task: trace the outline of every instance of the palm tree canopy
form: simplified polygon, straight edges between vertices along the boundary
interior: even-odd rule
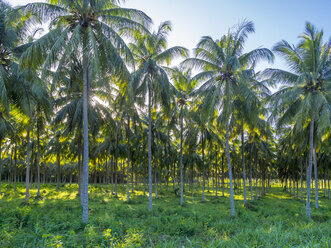
[[[204,98],[203,107],[204,111],[211,115],[215,109],[223,113],[224,119],[228,119],[232,111],[233,107],[230,100],[240,95],[246,101],[258,101],[254,93],[250,90],[246,83],[254,72],[253,69],[256,63],[263,58],[272,63],[274,57],[271,51],[265,48],[260,48],[244,53],[244,44],[249,34],[255,32],[254,25],[251,21],[244,21],[226,34],[220,40],[215,40],[208,36],[202,37],[195,50],[195,58],[189,58],[182,63],[182,66],[189,67],[203,71],[197,74],[194,78],[200,82],[200,86],[195,94]]]

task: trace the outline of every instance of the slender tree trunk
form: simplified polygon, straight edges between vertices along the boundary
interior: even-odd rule
[[[192,169],[191,174],[192,172],[191,179],[191,190],[192,196],[193,198],[194,190],[194,163],[192,163]]]
[[[134,193],[134,168],[135,168],[133,164],[132,164],[133,162],[131,161],[131,193]],[[137,184],[137,172],[136,174],[136,186]]]
[[[2,139],[0,136],[0,196],[2,193],[1,187],[2,181],[2,159],[1,155],[2,149],[1,150],[2,146]]]
[[[150,85],[148,85],[148,112],[149,122],[148,129],[149,127],[148,136],[148,169],[149,187],[149,210],[152,211],[152,163],[151,165],[152,157],[151,143],[152,127],[152,118],[151,114],[152,102],[152,98]]]
[[[78,185],[78,192],[80,199],[81,207],[83,204],[83,186],[82,181],[83,183],[82,163],[82,153],[81,140],[81,136],[79,135],[77,143],[78,153],[77,157],[78,157],[77,171],[78,173],[77,177]]]
[[[171,165],[172,169],[172,173],[173,185],[173,190],[175,193],[176,187],[176,173],[175,169],[176,171],[175,165],[175,161],[172,161],[172,167]]]
[[[106,158],[105,165],[105,180],[104,178],[105,184],[105,192],[109,191],[107,189],[109,177],[108,162],[108,158],[106,154],[105,160]]]
[[[329,174],[328,183],[328,188],[329,200],[331,200],[331,196],[330,183],[330,176]],[[330,175],[330,172],[329,173]]]
[[[29,180],[30,168],[29,160],[30,156],[30,131],[28,126],[27,135],[27,150],[26,167],[26,190],[25,199],[25,203],[28,203],[29,199],[29,186],[30,178]],[[1,152],[1,148],[0,146],[0,150]]]
[[[124,183],[125,172],[124,165],[124,160],[121,161],[123,162],[119,164],[121,164],[120,168],[121,174],[121,183],[123,190],[125,188]]]
[[[234,197],[233,191],[232,176],[232,170],[230,154],[229,147],[229,122],[227,119],[226,124],[226,151],[228,163],[229,175],[230,191],[230,195],[231,211],[231,215],[234,216],[235,216],[235,212]]]
[[[307,202],[306,207],[307,215],[309,219],[311,218],[310,205],[310,200],[311,188],[310,190],[311,175],[313,159],[313,148],[314,150],[313,144],[314,126],[314,105],[312,105],[311,114],[310,132],[309,145],[310,146],[309,149],[309,171],[307,177]]]
[[[257,152],[255,155],[255,159],[254,161],[256,166],[255,173],[255,189],[256,199],[258,199],[258,163]]]
[[[14,156],[14,192],[18,191],[17,190],[16,186],[17,180],[17,145],[15,141]],[[1,192],[1,188],[0,186],[0,190]]]
[[[255,195],[256,195],[256,199],[258,199],[258,175],[257,170],[256,168],[255,179],[255,192],[256,190]]]
[[[146,180],[147,174],[148,174],[146,169],[144,167],[143,169],[144,173],[143,174],[143,194],[145,197],[146,193]]]
[[[167,192],[168,190],[169,179],[171,172],[171,161],[172,157],[171,159],[170,148],[170,142],[167,142],[168,157],[167,166],[167,178],[166,176],[167,184]],[[170,137],[170,128],[168,128],[167,131],[167,136]],[[170,127],[169,122],[170,122],[170,118],[168,121],[168,127]]]
[[[325,165],[324,168],[324,196],[326,199],[326,195],[327,183],[327,165]]]
[[[300,177],[301,187],[301,201],[303,201],[303,168],[302,163],[300,160],[301,164],[300,171],[300,176],[301,178]]]
[[[244,132],[243,121],[242,123],[242,131],[241,129],[242,133],[241,135],[242,143],[242,156],[243,172],[243,184],[244,198],[244,202],[245,204],[247,199],[246,194],[246,182],[245,167],[245,163],[244,146]]]
[[[114,162],[115,164],[114,160],[114,156],[111,156],[111,174],[110,172],[111,178],[111,195],[115,194],[114,193]]]
[[[224,179],[225,175],[224,168],[224,158],[222,155],[222,179],[221,177],[222,183],[222,195],[224,198],[225,194],[225,184]]]
[[[181,197],[180,204],[182,205],[184,204],[183,191],[183,158],[183,125],[182,107],[181,105],[180,113],[181,117],[180,115],[180,172],[181,190]]]
[[[252,177],[252,163],[250,159],[250,175],[249,182],[250,188],[251,198],[252,202],[254,199],[253,192]]]
[[[39,126],[37,123],[37,198],[41,197],[40,196],[40,139],[39,130]]]
[[[129,135],[130,127],[130,118],[128,113],[127,118],[127,200],[129,203],[130,199],[130,179],[129,181],[130,173],[130,139]]]
[[[118,168],[118,151],[119,153],[118,149],[119,151],[118,144],[119,146],[118,141],[119,137],[118,136],[118,132],[116,135],[116,144],[115,159],[115,166],[114,170],[115,174],[115,197],[118,197],[118,182],[117,175],[118,173],[117,174]]]
[[[60,160],[60,153],[58,150],[57,155],[57,184],[56,191],[59,191],[61,179],[61,175]]]
[[[89,163],[88,130],[88,102],[89,92],[88,64],[88,60],[87,56],[83,50],[83,106],[83,213],[82,217],[84,222],[87,223],[88,221],[88,187],[89,167]],[[86,46],[84,43],[83,48],[84,50],[88,48]]]
[[[314,154],[314,167],[315,183],[315,200],[316,208],[319,208],[319,193],[318,188],[319,190],[318,183],[318,176],[317,172],[318,174],[317,165],[317,158],[316,147],[315,145]]]
[[[217,198],[218,194],[218,173],[217,169],[218,165],[218,150],[217,148],[216,154],[215,169],[215,182],[216,186],[215,191],[215,195]]]
[[[202,193],[202,202],[205,202],[205,168],[204,153],[204,137],[202,133],[202,174],[203,178]]]

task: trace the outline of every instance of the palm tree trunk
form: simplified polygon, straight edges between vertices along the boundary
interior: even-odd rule
[[[319,194],[318,187],[319,189],[318,184],[318,177],[317,164],[317,160],[316,147],[315,145],[314,154],[314,167],[315,183],[315,200],[316,208],[319,208],[319,196],[318,196]]]
[[[129,136],[130,122],[130,118],[128,113],[127,118],[127,158],[128,156],[127,161],[127,200],[129,203],[130,199],[130,184],[129,180],[130,174],[130,145]]]
[[[205,202],[205,168],[204,153],[204,137],[202,132],[202,174],[203,178],[202,193],[202,202]]]
[[[256,169],[255,173],[256,171],[255,176],[255,192],[256,190],[255,194],[257,200],[258,198],[258,176],[257,167]]]
[[[215,191],[215,195],[217,198],[218,194],[218,173],[217,169],[218,165],[218,148],[216,154],[215,169],[215,182],[216,186]]]
[[[330,172],[327,174],[329,174],[328,183],[328,188],[329,200],[331,200],[331,196],[330,183]]]
[[[114,162],[115,164],[114,160],[114,156],[112,156],[111,159],[111,174],[110,172],[111,176],[111,195],[115,194],[114,193]]]
[[[152,211],[152,166],[151,162],[152,158],[151,144],[152,126],[152,122],[151,117],[152,119],[151,112],[152,102],[151,89],[149,84],[148,86],[148,114],[149,120],[148,129],[149,127],[148,136],[148,169],[149,187],[149,210]]]
[[[192,172],[191,177],[191,190],[192,196],[193,198],[194,190],[194,163],[192,163],[192,169],[191,174]]]
[[[29,184],[30,178],[29,180],[30,168],[29,160],[30,156],[30,131],[28,126],[27,135],[27,150],[26,167],[26,190],[25,199],[25,203],[28,203],[29,199]],[[1,152],[1,148],[0,146],[0,150]],[[0,144],[1,146],[1,142]]]
[[[104,178],[105,184],[105,192],[109,191],[107,189],[109,177],[108,162],[108,158],[106,154],[105,160],[106,158],[105,165],[105,180]]]
[[[1,152],[2,152],[1,148],[2,142],[2,138],[0,138],[0,196],[2,193],[1,189],[2,177],[2,163],[1,158],[2,160],[1,156]]]
[[[59,191],[61,179],[61,175],[60,160],[60,153],[58,150],[57,155],[57,184],[56,191]]]
[[[172,161],[171,170],[173,182],[173,191],[176,192],[176,174],[175,161]]]
[[[313,159],[313,148],[314,122],[314,106],[312,103],[311,114],[310,132],[309,145],[309,166],[307,178],[307,202],[306,207],[307,215],[309,219],[311,218],[310,205],[310,200],[311,188],[310,190],[311,175]]]
[[[242,123],[242,128],[241,132],[242,131],[241,135],[242,137],[241,136],[242,142],[242,156],[243,172],[243,183],[244,199],[244,203],[246,203],[246,182],[245,167],[245,163],[244,146],[244,134],[243,121]]]
[[[119,153],[118,149],[119,151],[118,144],[118,132],[116,135],[116,144],[115,159],[115,166],[114,170],[115,174],[115,197],[118,197],[118,180],[117,176],[118,172],[117,174],[118,170],[118,151]]]
[[[257,153],[255,153],[255,158],[254,160],[255,164],[255,168],[254,173],[255,171],[255,191],[256,199],[258,199],[258,162]],[[285,184],[286,186],[286,183]]]
[[[37,123],[37,198],[41,197],[40,196],[40,139],[39,130],[39,126]]]
[[[254,199],[253,192],[252,177],[252,162],[250,159],[250,175],[249,182],[250,186],[251,198],[252,202]]]
[[[326,176],[327,168],[325,163],[324,170],[324,196],[326,199]]]
[[[226,124],[226,151],[228,163],[229,176],[230,190],[230,195],[231,211],[231,215],[234,216],[235,216],[235,212],[234,197],[233,191],[232,176],[232,170],[230,154],[229,149],[229,122],[227,119]]]
[[[17,145],[15,141],[14,156],[14,192],[18,191],[17,190],[16,186],[17,180]]]
[[[222,185],[222,195],[224,198],[225,194],[225,184],[224,179],[225,175],[224,168],[224,158],[222,154],[222,179],[221,177]]]
[[[119,164],[121,164],[120,168],[121,174],[121,184],[124,191],[124,183],[125,171],[124,164],[124,160],[121,161],[123,162]]]
[[[134,174],[135,176],[134,170],[134,166],[135,165],[131,164],[131,193],[134,193]],[[135,181],[137,186],[137,174],[136,172],[136,176],[135,179],[136,179]]]
[[[78,193],[80,197],[80,201],[82,207],[83,204],[83,200],[82,202],[83,197],[82,182],[82,158],[81,153],[82,155],[81,143],[81,139],[80,135],[79,135],[77,143],[77,154],[78,160],[77,169],[78,175],[77,173],[78,189]]]
[[[81,206],[83,206],[83,154],[82,147],[80,144],[81,150],[81,151],[79,155],[80,157],[79,172],[80,170],[80,196]]]
[[[180,115],[180,173],[181,191],[181,197],[180,204],[182,205],[184,204],[183,193],[183,161],[183,146],[182,148],[183,142],[183,120],[182,111],[182,107],[181,105],[180,113],[181,117]]]
[[[301,166],[300,170],[302,171],[300,171],[301,179],[300,178],[301,181],[301,201],[303,201],[303,168],[302,163],[301,161]],[[307,159],[306,162],[307,164]]]
[[[145,197],[146,193],[146,183],[147,171],[144,167],[143,170],[144,171],[143,174],[143,194]]]
[[[88,94],[89,89],[88,66],[88,60],[87,56],[83,50],[83,106],[83,214],[82,218],[84,223],[88,223],[88,188],[89,166],[89,158],[88,137],[88,102],[89,92]],[[86,49],[86,45],[84,44],[82,49]]]

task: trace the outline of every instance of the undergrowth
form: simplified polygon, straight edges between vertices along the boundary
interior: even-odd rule
[[[153,212],[148,211],[148,197],[142,195],[142,191],[136,191],[130,195],[131,201],[126,203],[125,187],[121,188],[122,192],[117,199],[105,190],[103,186],[90,186],[89,193],[89,224],[84,224],[81,219],[81,207],[76,185],[63,185],[57,193],[54,184],[41,185],[42,199],[36,199],[36,189],[32,186],[29,204],[24,204],[24,185],[19,185],[17,192],[13,192],[12,186],[5,183],[2,187],[3,193],[0,197],[0,247],[331,247],[331,201],[321,196],[320,209],[315,209],[312,202],[312,221],[306,219],[305,203],[295,199],[280,188],[271,188],[265,196],[257,200],[251,201],[244,207],[241,195],[236,195],[236,217],[230,217],[230,203],[228,195],[215,197],[214,192],[206,193],[206,202],[201,202],[201,192],[193,195],[186,191],[184,207],[179,205],[180,200],[174,193],[165,191],[165,186],[157,199],[153,199]]]

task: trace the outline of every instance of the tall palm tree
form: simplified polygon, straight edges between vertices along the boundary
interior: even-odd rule
[[[13,133],[14,130],[13,127],[12,123],[5,118],[4,117],[2,113],[0,113],[0,194],[2,193],[1,190],[1,186],[2,168],[2,159],[1,155],[2,151],[2,143],[6,136]]]
[[[283,85],[281,89],[273,95],[273,99],[275,111],[274,115],[279,115],[278,124],[279,127],[290,124],[295,123],[295,130],[302,130],[305,126],[309,125],[309,166],[307,178],[307,182],[311,181],[311,170],[313,162],[314,144],[314,133],[318,132],[330,126],[330,118],[331,112],[330,108],[331,102],[331,68],[330,64],[331,54],[331,43],[323,43],[323,31],[318,31],[311,23],[306,23],[305,29],[304,33],[300,36],[300,40],[297,46],[292,46],[284,40],[275,45],[274,51],[285,59],[291,71],[276,69],[267,69],[265,73],[269,76]],[[307,217],[311,218],[310,207],[310,195],[311,191],[309,182],[307,185]],[[316,186],[316,196],[319,190]]]
[[[45,129],[46,123],[50,121],[50,116],[52,112],[52,100],[49,93],[48,85],[44,84],[40,79],[35,71],[30,71],[33,78],[27,77],[26,78],[33,82],[31,89],[31,96],[34,103],[30,118],[31,123],[35,124],[36,128],[37,144],[36,143],[37,149],[37,155],[36,159],[37,167],[37,197],[40,197],[40,137]]]
[[[234,114],[238,122],[238,129],[241,133],[241,144],[243,176],[243,183],[244,205],[247,199],[246,190],[246,171],[245,146],[244,148],[245,140],[245,131],[251,132],[254,128],[258,128],[259,123],[261,128],[261,120],[259,120],[259,115],[267,115],[267,109],[263,108],[263,104],[270,95],[271,93],[267,86],[271,81],[260,79],[260,73],[254,73],[254,64],[251,69],[251,73],[247,73],[247,79],[246,83],[248,88],[251,90],[255,97],[246,98],[238,97],[233,101],[234,107]]]
[[[176,67],[175,69],[171,70],[172,75],[172,79],[176,92],[177,99],[177,103],[179,107],[178,116],[180,120],[180,157],[179,162],[180,160],[180,180],[181,186],[180,191],[181,197],[180,204],[183,205],[184,203],[183,193],[184,189],[183,184],[184,186],[183,177],[183,122],[185,117],[185,119],[189,118],[189,98],[196,85],[197,81],[192,80],[191,72],[190,70],[182,71]]]
[[[207,36],[202,38],[195,49],[195,58],[190,58],[183,62],[183,66],[190,66],[193,68],[203,70],[195,76],[196,80],[200,81],[202,86],[195,92],[204,99],[203,106],[206,112],[213,114],[215,109],[221,116],[222,123],[224,123],[226,128],[226,153],[229,170],[230,190],[231,215],[234,216],[235,212],[232,177],[232,170],[229,141],[230,137],[230,122],[234,108],[233,103],[234,99],[240,96],[245,100],[249,100],[256,97],[246,84],[247,76],[252,73],[250,66],[256,63],[261,59],[266,59],[273,62],[273,56],[272,52],[265,48],[260,48],[244,53],[244,45],[248,34],[255,32],[254,24],[250,21],[243,21],[233,30],[231,30],[219,40],[215,40]]]
[[[152,108],[157,103],[161,103],[164,107],[169,108],[169,99],[171,96],[171,90],[169,80],[166,72],[162,66],[165,63],[169,64],[171,60],[179,56],[187,56],[188,50],[182,47],[172,47],[167,49],[167,37],[171,29],[171,25],[168,21],[160,24],[158,31],[151,34],[142,35],[138,33],[136,36],[137,42],[129,45],[136,59],[138,66],[137,70],[133,76],[133,80],[132,81],[133,85],[132,89],[136,90],[138,96],[141,95],[148,95],[148,125],[149,129],[148,134],[148,156],[149,190],[149,210],[152,211],[152,132]]]
[[[12,108],[18,109],[28,115],[31,114],[31,94],[32,82],[25,78],[27,76],[31,78],[31,73],[26,71],[21,72],[18,67],[17,58],[20,54],[20,51],[17,51],[17,46],[24,41],[25,35],[30,18],[28,17],[22,19],[22,12],[12,8],[11,6],[3,1],[1,1],[0,4],[0,79],[0,111],[3,117],[8,114],[10,107]],[[26,187],[26,202],[28,201],[29,195],[29,177],[27,174]],[[29,160],[27,156],[27,171],[29,171]],[[27,155],[29,153],[29,142],[28,143]],[[27,135],[28,141],[29,141],[29,135]]]
[[[32,13],[43,21],[51,21],[51,27],[50,31],[35,42],[24,52],[21,61],[22,66],[27,66],[32,65],[37,67],[43,65],[43,74],[57,62],[59,62],[56,70],[60,69],[63,63],[71,59],[74,54],[79,56],[82,62],[83,92],[83,206],[83,218],[84,222],[88,222],[88,184],[89,164],[88,160],[89,156],[88,141],[88,112],[89,90],[90,84],[93,80],[97,80],[111,68],[112,72],[120,73],[124,66],[123,58],[133,64],[133,58],[120,33],[127,36],[131,35],[133,30],[145,31],[145,27],[151,22],[150,18],[140,11],[133,9],[120,8],[117,4],[121,2],[116,0],[110,1],[80,0],[76,1],[66,0],[48,0],[48,3],[32,3],[22,7],[25,13]]]

